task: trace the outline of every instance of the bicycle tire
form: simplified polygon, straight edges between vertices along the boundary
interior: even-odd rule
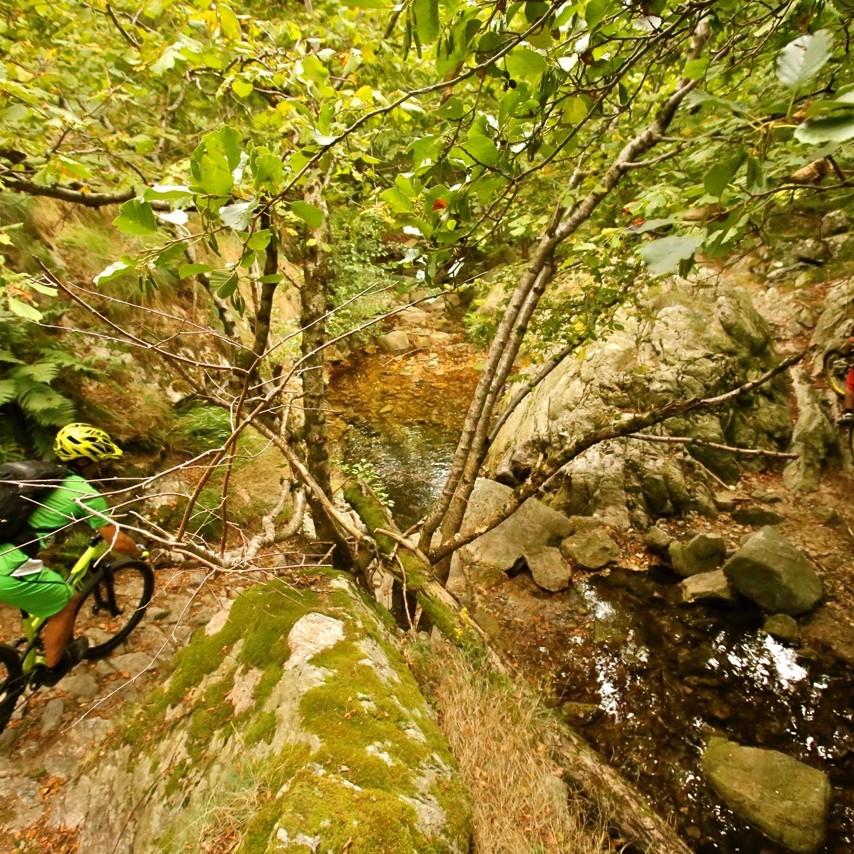
[[[4,731],[14,711],[20,696],[23,692],[26,682],[23,676],[20,658],[16,650],[9,646],[0,645],[0,734]]]
[[[87,637],[90,645],[85,654],[86,660],[95,660],[105,657],[120,645],[138,625],[151,601],[154,587],[154,572],[148,564],[142,561],[131,560],[120,564],[107,566],[83,586],[75,617],[75,637]]]
[[[846,380],[849,367],[849,358],[838,349],[831,349],[824,354],[822,363],[824,379],[827,385],[834,393],[840,397],[844,397],[846,392]]]

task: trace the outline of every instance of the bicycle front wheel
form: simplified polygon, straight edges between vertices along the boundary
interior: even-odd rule
[[[86,660],[95,660],[106,656],[122,643],[140,622],[151,600],[154,587],[154,572],[146,562],[131,560],[120,564],[107,566],[83,586],[75,620],[75,637],[86,637],[89,641],[89,647],[85,655]]]
[[[824,354],[823,361],[823,373],[825,381],[830,388],[840,397],[844,397],[846,392],[846,381],[849,368],[849,357],[845,356],[839,349],[831,349]]]
[[[21,662],[17,651],[11,647],[4,645],[0,645],[0,733],[4,730],[13,713],[25,685],[25,681],[22,674]]]

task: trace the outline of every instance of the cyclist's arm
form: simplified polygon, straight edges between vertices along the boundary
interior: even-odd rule
[[[96,529],[97,533],[110,545],[110,550],[123,555],[131,557],[139,557],[143,550],[126,534],[118,528],[115,524],[109,523]]]

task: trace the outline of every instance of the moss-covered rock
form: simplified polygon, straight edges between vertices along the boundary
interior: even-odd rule
[[[294,589],[278,580],[249,590],[209,624],[176,658],[169,681],[129,712],[110,745],[68,789],[61,819],[65,824],[80,827],[82,850],[151,851],[199,850],[216,839],[240,840],[236,851],[391,852],[461,852],[469,850],[470,818],[468,796],[457,775],[450,752],[430,710],[375,607],[344,576],[314,578],[310,589]]]

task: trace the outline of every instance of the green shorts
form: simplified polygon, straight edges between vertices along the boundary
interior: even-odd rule
[[[0,601],[41,618],[50,617],[63,609],[71,599],[74,591],[61,575],[47,568],[38,560],[30,560],[28,556],[13,546],[0,543]],[[19,578],[12,574],[19,573]]]

